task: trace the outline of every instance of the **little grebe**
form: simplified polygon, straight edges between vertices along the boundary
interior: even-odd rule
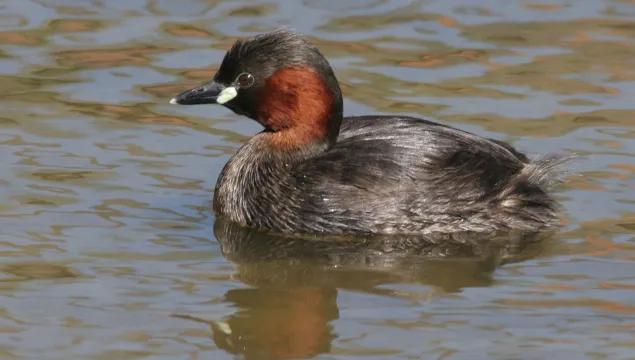
[[[236,42],[226,54],[219,69],[211,81],[175,96],[169,103],[182,105],[220,104],[261,124],[265,129],[248,140],[223,168],[216,186],[213,205],[216,215],[250,227],[283,233],[347,235],[371,235],[482,232],[505,230],[542,231],[559,225],[556,201],[550,191],[560,174],[560,166],[567,159],[556,155],[533,161],[506,143],[482,137],[444,125],[413,117],[372,115],[343,117],[343,101],[339,84],[328,62],[317,48],[292,31],[278,30]]]

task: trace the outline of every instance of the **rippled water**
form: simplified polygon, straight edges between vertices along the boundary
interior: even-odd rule
[[[0,2],[0,189],[0,359],[230,359],[240,355],[252,360],[312,357],[323,359],[635,359],[635,2],[631,0],[545,1],[474,0],[228,1],[202,0],[7,0]],[[329,58],[343,86],[347,114],[398,113],[423,116],[509,142],[530,153],[575,151],[585,156],[561,190],[567,225],[564,231],[526,248],[486,250],[481,256],[434,260],[418,256],[384,257],[370,251],[351,254],[323,251],[320,259],[302,257],[303,250],[276,246],[276,239],[265,239],[216,222],[209,208],[219,169],[246,138],[260,129],[256,124],[219,107],[176,107],[166,104],[173,94],[211,77],[234,38],[280,27],[292,27],[310,36]]]

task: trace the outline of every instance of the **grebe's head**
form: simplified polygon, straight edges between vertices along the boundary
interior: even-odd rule
[[[226,54],[219,69],[211,81],[180,94],[171,100],[170,103],[184,105],[207,104],[220,104],[239,114],[254,119],[264,126],[266,132],[278,133],[274,138],[280,146],[298,145],[305,143],[325,141],[333,144],[338,134],[343,110],[341,90],[329,63],[316,47],[312,45],[299,35],[289,30],[278,30],[242,40],[238,40]]]

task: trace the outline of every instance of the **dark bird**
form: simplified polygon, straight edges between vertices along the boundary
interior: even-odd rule
[[[492,232],[500,230],[541,231],[559,226],[558,204],[550,190],[561,176],[562,166],[570,157],[554,155],[532,159],[514,149],[511,145],[423,119],[394,115],[382,116],[372,115],[343,117],[342,93],[331,66],[318,49],[293,31],[279,30],[237,41],[226,54],[219,69],[211,81],[175,96],[169,103],[182,105],[220,104],[261,124],[265,129],[248,140],[223,168],[216,186],[213,208],[218,216],[246,226],[281,233],[367,236],[374,235],[474,232]]]

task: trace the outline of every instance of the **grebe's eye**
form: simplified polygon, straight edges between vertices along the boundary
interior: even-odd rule
[[[255,81],[254,77],[251,74],[247,73],[243,73],[238,76],[237,81],[237,82],[241,88],[247,88],[251,86]]]

